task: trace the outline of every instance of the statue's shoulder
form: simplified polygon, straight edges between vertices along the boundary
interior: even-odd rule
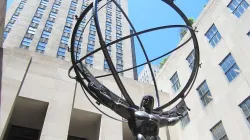
[[[136,111],[135,114],[136,118],[150,118],[149,114],[144,111]]]

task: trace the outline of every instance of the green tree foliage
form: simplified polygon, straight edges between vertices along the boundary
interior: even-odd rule
[[[160,61],[160,68],[162,68],[162,67],[165,63],[167,61],[168,57],[167,57],[163,59],[161,63]]]
[[[179,34],[181,40],[185,35],[187,33],[187,29],[185,28],[181,28],[180,33]],[[190,18],[188,19],[190,24],[193,25],[194,21],[194,19],[192,18]]]

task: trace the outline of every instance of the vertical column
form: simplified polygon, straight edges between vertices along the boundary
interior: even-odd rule
[[[123,140],[122,123],[114,120],[104,115],[103,114],[101,120],[100,131],[99,140]],[[110,114],[114,116],[112,113]]]
[[[22,84],[25,77],[25,73],[27,73],[30,64],[29,59],[26,59],[9,55],[3,54],[3,50],[1,50],[2,60],[3,60],[2,69],[1,90],[1,99],[0,118],[0,139],[2,140],[4,136],[6,130],[11,116],[12,114],[16,98],[22,87]]]
[[[76,85],[72,82],[68,82],[61,80],[57,80],[56,79],[55,84],[56,89],[53,91],[55,92],[54,96],[49,103],[49,106],[46,114],[44,123],[43,128],[41,134],[40,140],[66,140],[68,136],[68,132],[69,128],[70,120],[72,109],[73,100],[75,91],[74,89]]]

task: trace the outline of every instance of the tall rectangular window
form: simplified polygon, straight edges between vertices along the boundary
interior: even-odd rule
[[[179,80],[177,72],[175,72],[175,73],[171,78],[170,80],[172,84],[172,89],[175,91],[173,92],[177,92],[181,86]]]
[[[183,113],[183,117],[181,119],[181,125],[183,128],[190,122],[190,118],[187,110]]]
[[[230,83],[240,72],[240,70],[233,57],[230,53],[229,55],[225,56],[227,57],[225,58],[224,59],[220,64],[220,65],[222,68],[226,76]]]
[[[250,97],[248,97],[244,102],[240,104],[240,106],[246,118],[250,125]]]
[[[211,130],[212,134],[213,134],[214,140],[228,140],[228,138],[222,123],[221,120],[219,123],[214,126]]]
[[[210,28],[205,35],[209,41],[209,43],[213,46],[211,47],[215,47],[221,39],[221,36],[215,25],[213,24]]]
[[[205,106],[212,100],[212,96],[210,92],[209,88],[206,81],[204,81],[197,89],[198,92],[200,96],[200,98],[204,106]]]
[[[235,16],[239,18],[249,6],[249,4],[245,1],[247,0],[233,0],[229,3],[228,7]]]
[[[194,58],[195,58],[194,54],[194,50],[192,50],[192,51],[188,56],[186,59],[188,61],[190,69],[192,70],[194,66]]]

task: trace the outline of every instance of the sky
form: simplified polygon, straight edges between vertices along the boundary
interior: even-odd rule
[[[183,24],[182,19],[175,13],[173,9],[166,4],[160,0],[128,0],[128,5],[129,17],[135,28],[137,32],[147,29],[159,26],[177,24]],[[166,29],[141,35],[140,36],[150,60],[169,51],[175,48],[179,41],[179,36],[178,34],[180,29]],[[185,13],[187,17],[196,19],[199,15],[203,8],[207,2],[207,0],[175,0],[175,4]],[[145,56],[144,56],[141,48],[137,40],[135,38],[135,45],[137,64],[140,64],[146,62]],[[14,0],[7,0],[7,9],[9,8],[13,1]],[[154,65],[158,65],[163,60],[161,59],[153,62]],[[142,69],[143,67],[138,68],[138,74]]]

